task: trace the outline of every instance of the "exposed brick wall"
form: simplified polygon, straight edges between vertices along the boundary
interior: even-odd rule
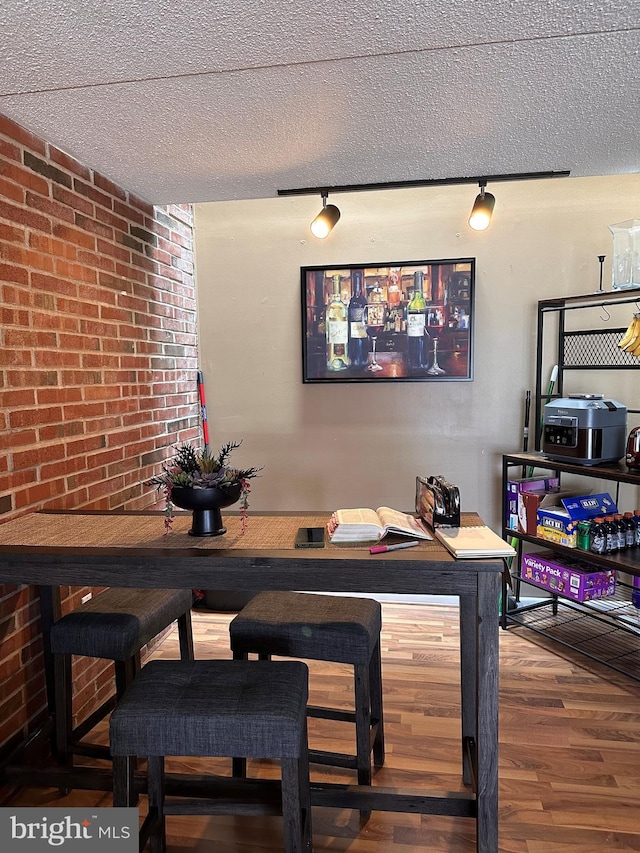
[[[177,443],[199,436],[197,388],[196,315],[193,257],[192,213],[189,206],[153,207],[0,114],[0,522],[40,508],[140,509],[155,504],[158,495],[142,485]],[[38,600],[34,589],[0,584],[0,747],[22,736],[43,713],[45,702]],[[108,688],[103,664],[92,663],[74,668],[79,707],[90,708]],[[66,590],[65,609],[79,602],[83,589]]]

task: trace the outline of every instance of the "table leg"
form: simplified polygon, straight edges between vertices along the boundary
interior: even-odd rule
[[[477,707],[476,773],[477,791],[477,853],[498,853],[498,733],[499,687],[498,679],[499,663],[499,625],[498,606],[501,578],[500,572],[478,573],[477,624],[477,681],[476,685]]]

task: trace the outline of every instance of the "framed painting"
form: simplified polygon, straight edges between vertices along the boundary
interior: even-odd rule
[[[393,262],[371,265],[348,265],[337,267],[301,267],[302,308],[303,383],[347,382],[468,381],[473,380],[473,347],[475,258]]]

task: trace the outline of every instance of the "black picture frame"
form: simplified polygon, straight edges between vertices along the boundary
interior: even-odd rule
[[[303,383],[352,383],[473,381],[475,258],[448,259],[301,267]],[[419,299],[412,300],[416,290],[424,296],[424,308]],[[340,300],[333,300],[336,289]]]

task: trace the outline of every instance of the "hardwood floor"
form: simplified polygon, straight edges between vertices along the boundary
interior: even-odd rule
[[[637,808],[640,785],[640,684],[539,638],[534,633],[500,632],[500,853],[609,853],[640,850],[640,821]],[[376,774],[375,784],[421,789],[460,790],[459,699],[457,609],[449,606],[383,604],[383,667],[387,752],[386,765]],[[313,809],[315,853],[418,853],[474,853],[475,831],[473,820],[375,812],[363,827],[358,814],[347,810]],[[268,853],[281,850],[280,818],[229,817],[171,817],[168,823],[168,845],[171,853]],[[311,701],[347,706],[351,701],[351,680],[348,666],[310,662]],[[228,623],[233,615],[193,611],[197,657],[228,657]],[[10,800],[13,805],[110,805],[110,796],[78,791],[62,798],[49,789],[21,790]],[[310,743],[345,751],[352,750],[352,729],[348,724],[310,720]],[[176,760],[171,766],[184,772],[191,767],[229,773],[228,760]],[[313,766],[311,778],[352,782],[352,772]],[[178,636],[174,630],[155,651],[153,657],[176,657]],[[250,762],[250,773],[277,777],[277,767],[268,762]]]

